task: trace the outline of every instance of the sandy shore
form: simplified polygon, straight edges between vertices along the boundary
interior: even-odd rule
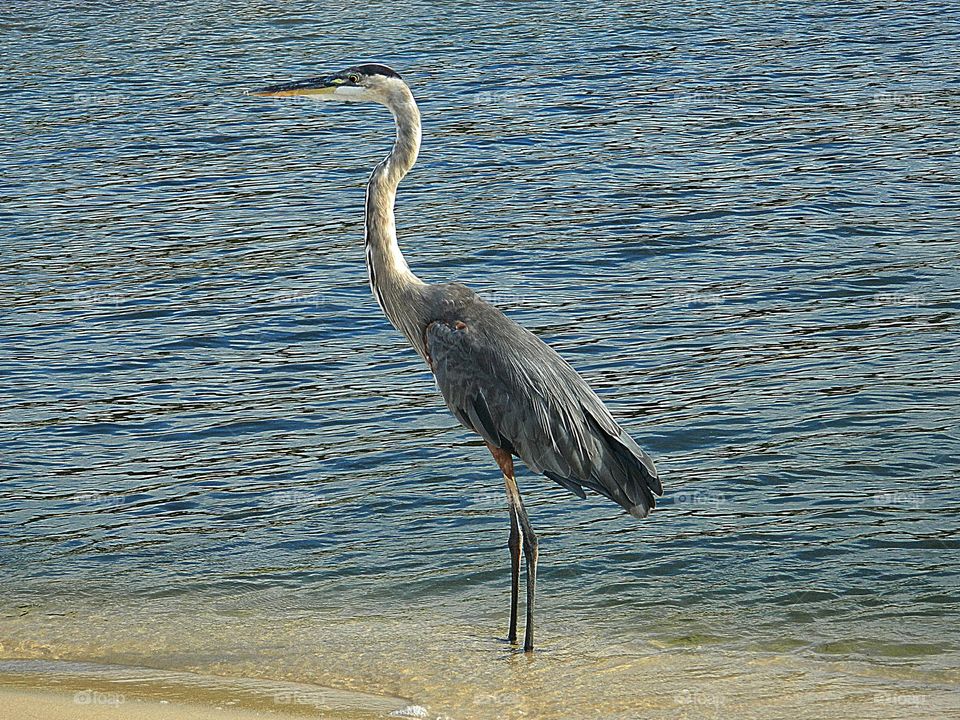
[[[402,713],[409,703],[399,698],[332,689],[316,685],[214,676],[143,668],[41,661],[1,661],[0,666],[0,718],[22,720],[205,720],[247,720],[253,718],[327,718],[339,720],[368,720]]]
[[[101,720],[108,718],[127,720],[245,720],[270,717],[276,718],[296,716],[292,714],[269,710],[250,710],[238,708],[217,707],[133,698],[117,703],[105,699],[98,703],[93,702],[94,693],[89,693],[90,702],[86,702],[74,694],[0,688],[0,717],[22,720]]]

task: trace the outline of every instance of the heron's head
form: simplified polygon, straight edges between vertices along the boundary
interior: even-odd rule
[[[328,100],[352,102],[370,102],[386,104],[398,93],[409,92],[399,74],[385,65],[371,63],[354,66],[333,75],[309,78],[298,81],[265,87],[251,92],[250,94],[265,97],[288,97],[301,96],[319,100]]]

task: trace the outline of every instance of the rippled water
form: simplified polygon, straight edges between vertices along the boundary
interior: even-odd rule
[[[578,717],[788,716],[855,707],[862,717],[940,716],[960,685],[958,489],[960,132],[956,9],[937,3],[656,4],[646,10],[627,3],[460,4],[443,19],[429,3],[396,4],[134,3],[124,9],[74,8],[51,22],[46,4],[16,4],[0,11],[7,87],[0,104],[3,238],[0,552],[3,658],[53,657],[269,677],[407,697],[457,717]],[[581,501],[541,477],[520,478],[541,547],[539,654],[531,663],[502,643],[508,609],[507,516],[499,476],[485,449],[448,415],[424,366],[382,316],[366,285],[362,247],[364,182],[393,135],[386,111],[258,100],[241,93],[264,82],[318,74],[370,58],[388,62],[408,78],[425,115],[422,159],[401,188],[397,211],[401,243],[414,270],[428,281],[462,280],[553,344],[586,376],[660,467],[667,495],[651,518],[639,523],[596,495]]]

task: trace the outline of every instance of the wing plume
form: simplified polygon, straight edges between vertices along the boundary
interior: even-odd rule
[[[655,506],[655,495],[662,495],[662,486],[652,459],[622,430],[590,387],[562,357],[534,335],[504,316],[498,309],[479,300],[458,309],[456,316],[429,323],[424,336],[432,370],[446,403],[457,419],[490,443],[520,457],[527,466],[584,499],[586,487],[616,502],[637,518],[644,518]]]

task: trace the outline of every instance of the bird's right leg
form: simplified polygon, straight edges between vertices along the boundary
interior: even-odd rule
[[[521,545],[521,535],[518,518],[513,503],[509,503],[510,525],[510,534],[508,542],[511,558],[511,607],[508,642],[515,645],[517,641],[517,631],[520,565]],[[506,477],[505,482],[510,482]]]

